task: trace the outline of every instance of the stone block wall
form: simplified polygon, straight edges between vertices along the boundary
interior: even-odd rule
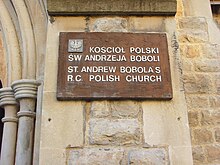
[[[179,40],[182,63],[183,81],[188,110],[189,121],[191,133],[191,137],[193,148],[193,157],[195,165],[208,164],[220,164],[220,143],[219,139],[220,117],[220,44],[210,42],[210,34],[208,31],[208,22],[207,18],[203,17],[182,17],[178,19],[178,28],[179,34],[178,36]],[[220,34],[219,33],[215,35],[217,38]]]
[[[162,165],[169,164],[168,148],[163,146],[159,147],[151,147],[145,144],[143,140],[143,120],[142,116],[143,112],[140,103],[133,101],[97,101],[89,103],[85,104],[86,110],[86,121],[85,136],[85,140],[83,148],[67,148],[67,161],[69,165],[76,164],[87,164],[91,165],[96,164],[114,165],[118,164],[153,164]]]

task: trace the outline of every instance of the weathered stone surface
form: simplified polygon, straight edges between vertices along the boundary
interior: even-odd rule
[[[195,111],[189,111],[188,113],[189,123],[190,127],[195,127],[199,125],[199,112]]]
[[[186,74],[183,76],[184,88],[187,94],[188,93],[210,93],[212,92],[214,88],[212,84],[211,77],[207,75],[199,74],[196,75],[192,74]]]
[[[210,130],[206,129],[197,129],[193,131],[193,138],[194,136],[193,143],[196,144],[200,144],[198,145],[205,144],[209,144],[213,142],[214,141],[213,139],[212,132]]]
[[[215,129],[215,138],[216,142],[220,142],[220,128],[216,128],[218,129]]]
[[[91,117],[98,117],[96,118],[102,117],[106,117],[110,115],[111,114],[110,110],[108,106],[108,102],[106,101],[95,101],[91,103]]]
[[[109,14],[114,14],[112,15],[121,14],[152,15],[175,15],[176,11],[176,7],[177,5],[176,0],[153,0],[155,1],[149,0],[137,0],[133,1],[129,0],[113,0],[109,1],[103,0],[95,0],[91,1],[85,0],[76,0],[72,1],[66,0],[59,1],[61,0],[48,0],[47,3],[48,8],[48,12],[53,15],[80,15],[84,14],[91,15],[95,15],[100,14],[98,15]]]
[[[182,62],[182,68],[185,72],[189,72],[194,71],[194,68],[192,60],[190,58],[182,57],[183,61]]]
[[[219,163],[220,161],[220,145],[218,144],[210,146],[208,146],[206,147],[207,157],[208,161],[211,163],[216,163],[214,162]]]
[[[45,152],[48,148],[48,150],[57,149],[63,149],[68,146],[69,147],[83,146],[84,136],[84,121],[83,106],[81,102],[58,102],[56,99],[56,93],[54,92],[45,92],[44,95],[43,108],[48,110],[42,112],[41,133],[41,140],[42,138],[41,147],[45,148]],[[50,152],[46,153],[49,154]]]
[[[189,110],[188,115],[189,122],[191,129],[191,134],[193,149],[193,164],[197,165],[210,164],[220,164],[219,149],[219,145],[215,145],[218,144],[220,140],[220,132],[218,127],[220,123],[220,115],[219,111],[220,103],[220,99],[218,95],[220,92],[220,78],[218,73],[220,72],[220,48],[218,44],[214,44],[209,42],[211,40],[210,35],[208,32],[208,20],[205,18],[186,17],[179,19],[178,24],[180,29],[179,33],[180,51],[182,57],[183,75],[183,81],[187,104]]]
[[[66,165],[66,157],[64,156],[66,152],[66,151],[63,147],[62,149],[54,147],[55,148],[49,147],[45,147],[40,150],[40,159],[39,163],[36,163],[40,165],[40,164],[45,165],[43,164],[59,165],[64,165],[64,164]],[[52,139],[51,141],[53,141]]]
[[[111,102],[105,101],[95,101],[91,103],[91,117],[96,118],[106,117],[115,118],[137,118],[140,113],[140,106],[138,102],[132,101],[109,101]]]
[[[197,30],[199,30],[207,31],[208,30],[208,26],[205,18],[203,17],[184,17],[178,20],[180,30],[181,29]]]
[[[74,149],[69,151],[67,162],[68,165],[120,165],[123,158],[123,156],[124,150],[120,148],[86,148],[82,149]]]
[[[220,111],[214,110],[204,110],[203,112],[202,110],[201,124],[204,125],[214,125],[212,126],[216,125],[220,125]]]
[[[193,147],[192,150],[194,164],[198,164],[206,162],[205,161],[205,154],[203,148],[200,146],[195,146],[197,147]]]
[[[216,93],[220,95],[220,74],[216,74],[215,76],[214,74],[214,79],[215,93]]]
[[[181,55],[182,55],[188,58],[192,58],[199,57],[201,54],[201,48],[200,44],[195,44],[191,45],[187,45],[183,46],[180,47]]]
[[[113,101],[115,102],[111,102],[111,106],[112,114],[113,117],[124,118],[136,118],[138,115],[140,111],[140,104],[139,106],[138,102],[130,101],[122,101],[124,102],[118,101]]]
[[[165,28],[165,21],[164,17],[149,17],[145,16],[147,17],[129,17],[129,27],[130,31],[135,32],[133,31],[138,32],[162,32],[166,31]],[[151,22],[150,24],[148,23]]]
[[[202,47],[203,54],[204,52],[204,57],[206,57],[210,59],[219,59],[220,57],[220,45],[218,44],[207,44]]]
[[[209,99],[205,96],[200,96],[202,95],[198,96],[189,96],[189,95],[186,97],[187,105],[189,108],[204,108],[209,107]]]
[[[220,106],[220,96],[211,96],[210,99],[210,106],[213,108],[219,108]],[[220,81],[220,80],[219,79],[219,81]]]
[[[112,120],[108,119],[91,119],[89,123],[89,140],[90,144],[101,144],[105,145],[110,144],[124,145],[129,144],[139,144],[140,142],[140,135],[141,137],[140,129],[140,125],[137,119],[116,119]]]
[[[207,75],[201,74],[197,74],[195,75],[196,77],[196,82],[193,82],[198,84],[194,86],[197,88],[199,94],[200,93],[210,93],[214,90],[211,89],[213,89],[213,85],[211,79],[211,77]]]
[[[208,38],[208,33],[206,31],[196,30],[198,31],[186,30],[179,30],[179,42],[182,43],[203,43],[208,41],[209,37]]]
[[[219,72],[220,70],[220,60],[200,60],[202,61],[197,61],[195,64],[195,69],[196,71],[205,72]]]
[[[133,150],[128,153],[128,164],[137,165],[168,165],[169,163],[168,159],[167,158],[167,151],[165,149],[161,148],[156,148],[154,149],[149,149]]]
[[[103,17],[105,18],[92,19],[91,22],[90,28],[92,32],[127,32],[127,25],[128,27],[127,19],[118,17],[117,18],[113,18]]]

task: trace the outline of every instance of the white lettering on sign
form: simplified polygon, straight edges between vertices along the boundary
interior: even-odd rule
[[[126,55],[86,55],[84,60],[87,61],[103,61],[112,62],[123,61],[127,61],[127,60],[125,56]]]
[[[115,73],[116,71],[116,66],[83,66],[81,70],[82,74],[83,72],[88,73]]]
[[[68,66],[68,73],[78,72],[78,66]]]
[[[123,53],[124,55],[125,51],[123,47],[90,47],[89,49],[90,53],[110,53],[108,54],[113,53],[117,53],[115,54]]]
[[[78,55],[77,53],[77,55],[73,54],[69,54],[68,59],[69,62],[76,61],[80,61],[82,57],[82,55]]]
[[[140,54],[159,54],[159,48],[152,48],[148,47],[144,48],[140,47],[130,47],[130,53],[133,54],[133,53]]]
[[[104,47],[94,46],[89,48],[88,52],[92,54],[76,54],[72,53],[68,55],[68,62],[75,62],[80,63],[84,62],[83,65],[71,65],[67,66],[67,73],[68,71],[67,80],[69,82],[79,82],[83,81],[81,74],[87,74],[86,79],[90,82],[118,82],[122,80],[129,83],[140,82],[144,82],[153,83],[162,82],[161,70],[160,63],[160,56],[156,54],[160,54],[159,48],[155,47],[129,47],[127,51],[131,54],[127,55],[124,55],[126,51],[124,47]],[[104,66],[98,66],[96,62],[106,62]],[[120,62],[120,66],[114,66],[113,62]],[[132,62],[133,66],[127,66],[127,62]],[[111,65],[108,65],[107,62],[111,63]],[[140,66],[136,63],[141,63]],[[74,75],[75,72],[79,75]],[[151,66],[150,63],[154,63]],[[109,73],[111,75],[105,75]]]
[[[74,81],[78,82],[82,81],[82,79],[81,75],[77,75],[75,76],[71,75],[67,75],[67,81],[69,82],[73,82]]]
[[[120,76],[114,75],[89,75],[89,81],[102,82],[115,82],[120,81]]]
[[[160,82],[162,81],[162,77],[161,75],[157,76],[153,75],[148,76],[150,75],[127,75],[126,77],[126,81],[129,82]]]
[[[144,55],[131,55],[130,57],[130,61],[133,62],[159,62],[160,61],[160,57],[159,56],[155,56],[149,55],[148,56]]]
[[[145,73],[154,73],[159,74],[160,72],[160,67],[154,67],[156,68],[152,67],[139,67],[135,66],[129,67],[131,66],[125,67],[127,66],[121,66],[120,69],[120,73],[140,73],[138,74]]]

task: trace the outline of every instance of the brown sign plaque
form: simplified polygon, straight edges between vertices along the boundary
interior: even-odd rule
[[[83,99],[87,100],[100,99],[172,99],[172,91],[170,70],[168,50],[166,33],[103,33],[93,32],[89,33],[83,32],[60,32],[58,68],[57,91],[57,100],[72,100]]]

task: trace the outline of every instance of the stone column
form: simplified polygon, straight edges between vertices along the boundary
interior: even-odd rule
[[[20,106],[20,110],[17,114],[18,118],[19,118],[18,133],[17,143],[15,164],[18,165],[30,165],[32,164],[33,150],[34,125],[35,117],[35,107],[37,95],[37,91],[39,83],[35,80],[23,79],[24,80],[19,80],[12,83],[12,87],[14,91],[16,100],[19,100]]]
[[[4,124],[3,137],[2,142],[1,157],[0,164],[3,165],[14,165],[15,159],[16,138],[17,132],[17,120],[18,122],[17,115],[17,103],[14,97],[14,95],[13,90],[9,87],[5,88],[0,89],[0,106],[4,108],[5,110],[5,116],[2,120],[2,121]]]

